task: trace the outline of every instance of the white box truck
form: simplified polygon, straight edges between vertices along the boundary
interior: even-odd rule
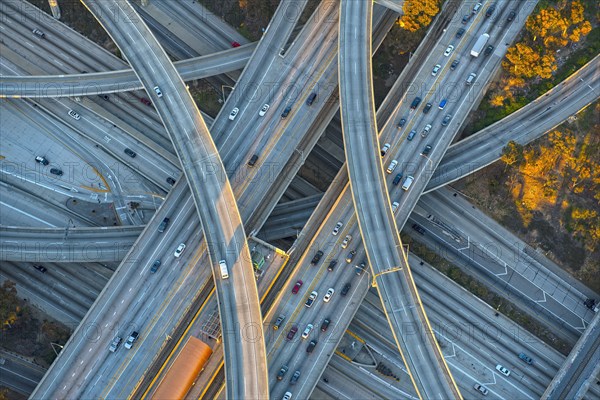
[[[489,38],[489,34],[485,33],[480,36],[470,52],[471,56],[476,57],[478,57],[481,52],[486,44]]]
[[[220,262],[219,260],[219,265],[222,279],[226,279],[229,277],[227,265],[225,260],[221,260]]]

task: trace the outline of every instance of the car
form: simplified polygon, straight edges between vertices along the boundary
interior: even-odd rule
[[[185,243],[180,243],[180,244],[177,248],[174,253],[174,257],[179,258],[182,253],[184,250],[186,246]]]
[[[429,113],[429,112],[432,107],[432,103],[426,103],[426,105],[423,110],[424,115],[425,114]]]
[[[242,45],[239,42],[235,41],[234,40],[231,44],[231,46],[234,48],[239,47]]]
[[[329,318],[326,318],[321,325],[321,331],[323,332],[327,331],[328,327],[329,327],[330,323],[331,322]]]
[[[310,94],[306,101],[306,105],[311,106],[315,100],[317,96],[318,95],[314,92]]]
[[[314,302],[318,295],[318,292],[316,291],[312,291],[305,303],[306,308],[310,308]]]
[[[235,107],[236,108],[233,108],[229,115],[228,119],[232,121],[234,120],[239,112],[239,108]]]
[[[287,317],[283,314],[282,314],[280,315],[279,315],[273,327],[274,330],[278,330],[281,325],[285,319]]]
[[[133,158],[136,157],[136,153],[130,149],[129,148],[125,148],[124,150],[125,154],[126,154],[131,157]]]
[[[459,64],[459,60],[457,59],[453,60],[453,61],[450,66],[450,70],[452,70],[452,71],[456,69],[456,68]]]
[[[35,27],[32,31],[32,33],[42,38],[45,38],[45,33],[42,31],[36,28]]]
[[[319,261],[323,255],[323,252],[319,250],[314,256],[312,259],[310,263],[313,265],[316,265]]]
[[[335,266],[336,266],[338,261],[336,260],[331,260],[329,264],[327,269],[329,270],[327,271],[333,271]]]
[[[397,128],[401,128],[405,125],[406,121],[406,118],[401,118],[398,123],[397,126]]]
[[[158,228],[158,232],[160,233],[164,232],[168,225],[170,221],[170,218],[166,217],[161,222]]]
[[[346,260],[347,263],[351,263],[353,259],[356,254],[356,250],[353,250],[347,255]]]
[[[293,326],[288,333],[286,337],[287,340],[292,340],[297,332],[298,331],[298,327],[297,326]]]
[[[76,120],[80,120],[80,118],[81,118],[79,114],[73,110],[69,110],[68,112],[68,116],[69,115]]]
[[[248,166],[253,167],[256,163],[259,157],[257,154],[254,154],[249,160],[247,164]]]
[[[484,55],[490,55],[493,51],[494,47],[492,45],[488,45],[484,51]]]
[[[144,97],[140,98],[140,102],[141,102],[146,105],[149,106],[153,105],[152,104],[150,100],[146,98],[142,98]]]
[[[496,8],[496,4],[495,3],[491,5],[490,5],[487,10],[485,16],[486,17],[491,17],[493,14]]]
[[[440,69],[441,69],[441,65],[439,64],[437,64],[437,66],[436,64],[432,70],[432,76],[434,76],[435,77]]]
[[[465,29],[463,28],[459,28],[457,32],[456,33],[455,37],[457,38],[461,38],[465,32]]]
[[[533,364],[533,359],[525,354],[521,352],[518,356],[519,356],[519,358],[528,364],[531,365]]]
[[[390,174],[394,171],[398,164],[398,161],[396,160],[392,160],[388,166],[386,171],[389,175]]]
[[[315,340],[311,340],[311,341],[307,347],[306,353],[312,353],[318,342]]]
[[[452,115],[451,114],[447,114],[444,118],[441,124],[443,125],[441,126],[447,126],[449,123],[452,117]]]
[[[381,152],[380,152],[382,157],[384,157],[388,150],[390,149],[391,145],[390,143],[385,143],[383,147],[381,148]]]
[[[516,12],[515,10],[511,10],[509,13],[508,18],[507,16],[507,21],[509,22],[513,21],[516,16]]]
[[[347,248],[352,239],[352,236],[348,234],[344,239],[341,245],[341,246],[343,249]]]
[[[303,285],[303,281],[302,280],[298,280],[295,284],[292,290],[293,295],[294,294],[297,294],[299,290],[302,286]]]
[[[290,384],[292,385],[296,384],[300,376],[301,372],[298,370],[297,369],[290,380]]]
[[[349,282],[347,282],[342,289],[340,293],[342,296],[346,296],[347,294],[351,288],[351,283]]]
[[[445,107],[447,103],[447,99],[442,99],[442,100],[439,105],[438,108],[441,110],[443,110]]]
[[[264,116],[270,107],[270,105],[268,104],[264,104],[260,110],[259,112],[259,116]]]
[[[421,135],[424,139],[428,135],[432,127],[432,125],[431,124],[427,124],[422,131]]]
[[[159,87],[160,86],[155,86],[153,89],[157,96],[157,97],[161,98],[163,96],[162,92]]]
[[[411,104],[410,108],[414,110],[415,109],[416,109],[422,100],[420,97],[416,97]]]
[[[336,236],[339,232],[339,231],[342,227],[343,226],[343,222],[339,221],[335,226],[332,232],[332,235]]]
[[[479,2],[478,3],[477,2],[473,8],[472,13],[475,14],[479,11],[482,6],[482,4],[483,3]]]
[[[481,393],[481,394],[486,395],[489,393],[488,389],[481,385],[477,383],[474,385],[474,389]]]
[[[41,156],[36,156],[35,159],[35,161],[45,166],[49,164],[49,162],[45,157]]]
[[[291,110],[291,106],[287,106],[284,110],[281,115],[281,118],[286,118],[289,114]]]
[[[59,176],[61,176],[63,175],[63,171],[61,169],[55,168],[51,168],[49,172],[52,174]]]
[[[103,100],[108,101],[110,100],[108,99],[110,99],[108,95],[104,94],[101,94],[99,95]]]
[[[283,397],[282,400],[291,400],[292,398],[292,393],[290,392],[286,392]]]
[[[122,341],[122,338],[119,336],[115,336],[109,347],[109,351],[111,352],[115,352],[119,347]]]
[[[402,186],[402,189],[406,191],[409,189],[414,180],[414,177],[409,175],[405,180]]]
[[[430,145],[426,145],[424,149],[421,153],[421,155],[425,155],[429,154],[432,148],[432,146]]]
[[[477,75],[475,73],[471,73],[467,79],[466,81],[466,85],[468,86],[472,85],[472,84],[475,80]]]
[[[497,364],[499,365],[496,365],[496,370],[497,370],[501,373],[507,377],[510,375],[510,371],[506,368],[501,365],[502,364]]]
[[[403,175],[404,174],[400,173],[396,175],[392,183],[394,184],[392,185],[398,185],[401,180],[403,176]]]
[[[395,213],[398,208],[400,204],[397,202],[393,202],[392,205],[392,212]]]
[[[416,223],[412,225],[412,228],[422,235],[424,235],[426,231],[425,230],[423,227]]]
[[[407,135],[407,140],[410,141],[413,139],[417,132],[415,131],[417,130],[411,130],[408,136]]]
[[[130,335],[126,341],[124,345],[125,348],[130,349],[138,338],[139,334],[137,331],[133,331]]]
[[[171,185],[173,185],[177,182],[176,181],[175,179],[171,177],[167,177],[166,181]]]
[[[335,292],[334,288],[329,288],[326,293],[323,299],[324,302],[326,303],[330,301],[331,299],[331,298]]]
[[[47,272],[47,268],[40,265],[33,265],[34,268],[43,273]]]
[[[287,372],[289,368],[285,365],[283,365],[277,375],[277,380],[280,381],[282,380],[284,376]]]
[[[464,15],[461,22],[463,23],[461,24],[467,24],[471,16],[470,14],[466,14],[468,15]]]
[[[453,45],[449,45],[445,51],[444,54],[444,56],[448,57],[453,51],[454,50],[454,46]]]
[[[161,261],[159,260],[155,260],[150,270],[151,273],[156,273],[161,264]]]
[[[302,339],[307,339],[314,327],[312,324],[308,324],[304,331],[303,332],[301,336]]]

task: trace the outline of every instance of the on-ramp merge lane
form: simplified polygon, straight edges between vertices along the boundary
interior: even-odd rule
[[[392,213],[379,151],[372,83],[371,46],[372,2],[346,1],[341,2],[339,45],[339,62],[340,94],[343,135],[354,204],[367,256],[395,339],[417,392],[421,398],[462,398],[459,389],[454,381],[430,327],[409,269]],[[411,334],[406,334],[405,330],[407,322],[415,329]]]
[[[199,111],[172,63],[135,10],[125,0],[101,1],[90,0],[83,2],[110,34],[130,63],[151,95],[161,118],[172,140],[188,181],[204,231],[217,288],[222,329],[224,346],[228,398],[268,398],[267,368],[261,315],[250,255],[242,223],[229,181],[215,145]],[[231,275],[227,281],[221,279],[217,264],[219,260],[226,260]],[[161,85],[162,97],[151,89]]]

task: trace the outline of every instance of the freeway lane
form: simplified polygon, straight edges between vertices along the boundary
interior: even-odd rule
[[[429,334],[431,329],[414,283],[406,257],[402,250],[402,246],[390,207],[379,150],[372,85],[371,46],[372,2],[346,1],[341,2],[339,46],[340,107],[346,156],[353,198],[361,235],[372,271],[396,342],[404,360],[418,395],[422,398],[462,398],[460,392],[454,381],[434,336]],[[406,323],[419,328],[412,334],[405,334]]]

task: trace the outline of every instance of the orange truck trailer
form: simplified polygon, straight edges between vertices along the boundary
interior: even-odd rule
[[[204,342],[194,337],[189,337],[169,369],[160,382],[157,389],[153,394],[151,398],[154,400],[175,399],[184,399],[194,382],[212,353],[212,349]]]

